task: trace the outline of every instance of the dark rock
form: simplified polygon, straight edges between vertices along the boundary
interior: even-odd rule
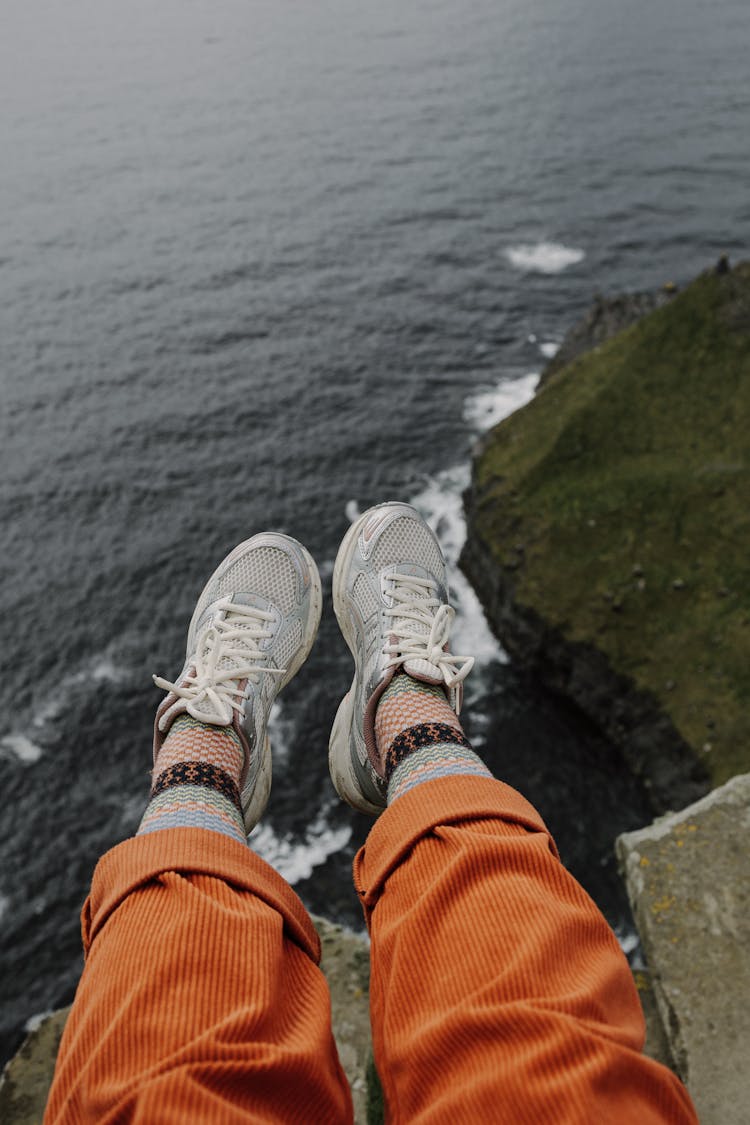
[[[747,1044],[750,1037],[750,893],[747,877],[748,831],[750,827],[750,774],[735,777],[696,804],[618,839],[617,850],[650,972],[652,988],[675,1066],[691,1091],[702,1125],[745,1125],[750,1103],[750,1074],[747,1067]]]
[[[709,786],[707,775],[692,750],[655,699],[637,689],[627,677],[613,671],[604,655],[594,645],[572,642],[530,608],[518,603],[514,594],[513,572],[498,566],[489,544],[484,543],[473,518],[471,489],[463,496],[470,532],[459,563],[480,597],[492,626],[510,655],[547,687],[573,702],[621,751],[629,768],[644,784],[652,808],[658,813],[690,803],[706,793]]]
[[[669,283],[656,293],[636,293],[607,297],[597,295],[591,308],[567,333],[558,351],[543,370],[540,380],[540,388],[559,371],[583,354],[600,345],[668,302],[677,291],[677,286]]]

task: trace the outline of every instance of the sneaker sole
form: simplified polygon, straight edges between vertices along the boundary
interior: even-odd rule
[[[346,580],[359,535],[364,525],[378,509],[393,506],[391,501],[369,509],[352,524],[344,537],[335,560],[332,584],[334,610],[338,624],[355,661],[355,674],[351,687],[339,705],[329,740],[329,769],[334,786],[342,799],[359,811],[376,816],[382,813],[384,806],[372,803],[362,793],[352,765],[351,739],[354,705],[354,691],[356,684],[356,640],[352,630],[345,602]]]
[[[279,683],[277,696],[298,672],[309,655],[318,632],[322,611],[322,587],[317,565],[303,544],[292,537],[281,533],[275,533],[301,555],[309,571],[311,583],[311,613],[301,646]],[[259,767],[252,789],[246,794],[243,790],[241,800],[245,827],[254,828],[266,807],[270,794],[272,779],[272,756],[269,736],[267,731],[261,751]],[[204,589],[220,577],[254,542],[257,536],[238,544],[218,566],[205,585]],[[197,605],[188,630],[188,651],[198,617]]]

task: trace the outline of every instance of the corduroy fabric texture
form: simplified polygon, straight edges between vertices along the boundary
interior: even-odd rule
[[[640,1054],[644,1032],[640,1006],[626,961],[602,915],[560,863],[539,815],[518,793],[496,780],[469,776],[425,781],[384,811],[355,859],[355,883],[372,936],[371,1011],[375,1054],[391,1122],[467,1123],[673,1125],[697,1121],[687,1094],[673,1074]],[[317,964],[318,940],[298,898],[268,865],[235,841],[214,832],[180,828],[135,838],[110,851],[99,863],[82,917],[87,964],[61,1046],[45,1123],[92,1122],[297,1122],[335,1124],[351,1121],[351,1104],[332,1038],[328,995]]]
[[[136,837],[109,851],[97,866],[81,919],[86,963],[59,1052],[44,1123],[137,1123],[141,1125],[245,1125],[250,1122],[351,1122],[351,1098],[332,1037],[329,993],[318,964],[321,944],[299,898],[274,870],[245,846],[219,832],[180,827]]]
[[[371,1009],[374,1053],[391,1123],[491,1122],[506,1125],[680,1125],[698,1122],[687,1091],[670,1071],[640,1054],[646,1034],[641,1007],[626,959],[600,911],[559,861],[554,844],[537,812],[519,793],[495,779],[461,777],[427,781],[393,803],[380,818],[354,861],[355,886],[363,904],[371,936]]]

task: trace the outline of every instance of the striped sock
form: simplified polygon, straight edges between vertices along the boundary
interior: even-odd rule
[[[395,675],[379,701],[375,718],[376,743],[385,771],[388,804],[422,782],[440,777],[460,775],[493,776],[472,749],[441,686],[423,683],[402,672]]]
[[[198,827],[231,836],[246,844],[246,835],[240,797],[239,787],[244,761],[244,752],[234,728],[204,724],[185,713],[176,717],[158,754],[152,776],[151,798],[136,835],[177,827]]]

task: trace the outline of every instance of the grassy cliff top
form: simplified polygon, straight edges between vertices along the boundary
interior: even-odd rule
[[[515,601],[534,610],[571,640],[592,643],[606,655],[612,667],[657,698],[683,736],[703,758],[716,784],[750,766],[750,262],[725,273],[705,273],[670,303],[555,374],[531,404],[498,426],[487,438],[475,465],[476,524],[499,564],[514,571]]]

